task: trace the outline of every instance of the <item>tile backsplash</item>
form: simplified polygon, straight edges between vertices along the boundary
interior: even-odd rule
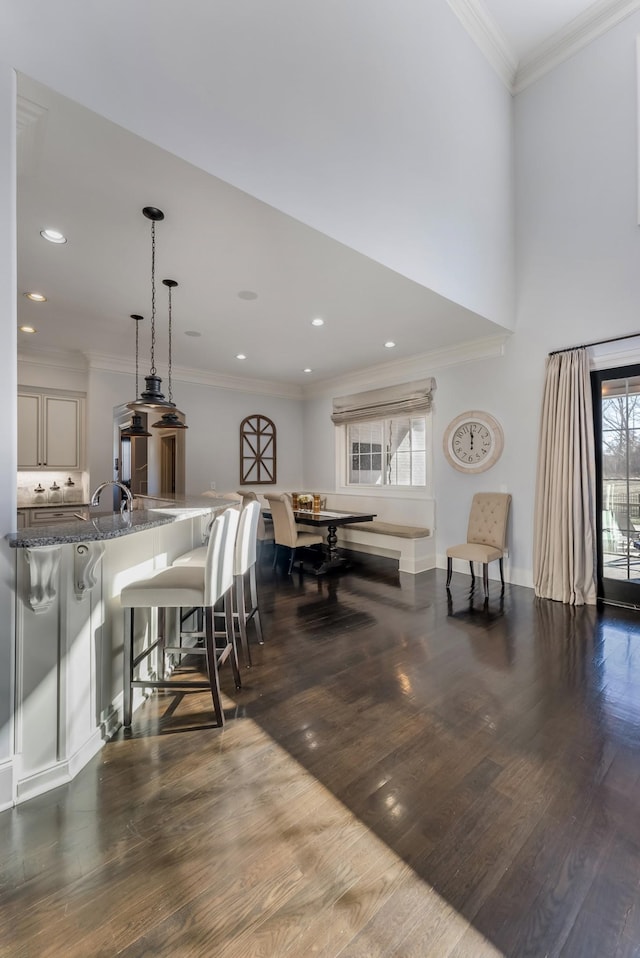
[[[46,471],[19,471],[17,482],[17,504],[19,508],[33,507],[40,505],[57,505],[66,503],[75,504],[88,502],[88,476],[84,471],[73,470],[64,472]]]

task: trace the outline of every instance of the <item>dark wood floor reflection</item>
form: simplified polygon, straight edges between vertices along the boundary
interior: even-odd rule
[[[530,590],[507,586],[502,602],[494,582],[489,602],[468,594],[469,577],[455,575],[448,603],[443,571],[399,576],[389,560],[369,559],[337,578],[289,577],[261,567],[260,593],[266,645],[254,648],[254,665],[238,695],[225,675],[229,723],[223,734],[213,729],[206,695],[157,696],[136,713],[132,735],[119,734],[71,784],[0,815],[0,955],[21,958],[172,955],[230,958],[490,958],[639,958],[640,947],[640,614],[621,610],[575,609],[535,600]]]

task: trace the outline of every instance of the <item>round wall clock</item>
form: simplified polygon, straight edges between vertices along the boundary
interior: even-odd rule
[[[451,465],[459,471],[467,473],[480,473],[491,467],[499,458],[503,450],[504,440],[502,428],[495,418],[485,412],[475,410],[464,413],[455,418],[446,428],[443,439],[444,452]]]

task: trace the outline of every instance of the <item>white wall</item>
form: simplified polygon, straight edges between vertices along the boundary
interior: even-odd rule
[[[86,365],[79,360],[66,359],[61,355],[54,356],[42,353],[36,354],[22,351],[18,353],[18,385],[80,392],[86,392],[88,379]]]
[[[507,575],[513,582],[532,586],[533,512],[539,419],[546,358],[548,351],[640,330],[640,230],[637,224],[637,154],[636,39],[640,32],[640,14],[635,14],[517,96],[515,107],[517,247],[517,326],[502,356],[454,366],[413,365],[405,379],[433,375],[437,382],[433,414],[437,552],[440,566],[444,565],[444,552],[448,544],[464,540],[469,505],[473,491],[510,491],[513,496]],[[462,475],[449,467],[442,450],[442,436],[448,422],[462,411],[476,408],[488,411],[501,422],[505,435],[504,455],[492,469],[475,477]],[[329,397],[307,402],[304,431],[315,439],[306,452],[306,485],[333,483],[331,405]],[[618,348],[612,365],[639,359],[640,339]],[[341,383],[336,395],[356,391]]]
[[[186,494],[198,494],[209,489],[213,480],[218,491],[235,491],[239,486],[239,428],[244,417],[253,413],[260,413],[272,419],[277,427],[277,486],[256,488],[298,488],[302,480],[302,407],[298,401],[272,396],[252,394],[235,390],[173,381],[174,398],[187,417],[186,450]],[[88,463],[92,488],[101,480],[113,478],[113,437],[112,414],[114,408],[132,397],[132,378],[130,374],[91,368],[89,374],[88,415]]]
[[[0,60],[0,325],[2,340],[0,355],[0,390],[2,398],[2,461],[0,467],[0,604],[0,808],[7,807],[13,800],[13,770],[12,766],[13,738],[14,658],[15,555],[4,540],[4,535],[15,528],[17,451],[16,344],[16,195],[15,172],[15,73]]]
[[[513,322],[513,226],[511,97],[444,0],[351,0],[347,3],[313,3],[300,0],[248,0],[237,4],[194,0],[176,16],[170,0],[119,0],[93,5],[88,17],[85,0],[67,0],[64,9],[45,0],[6,4],[0,51],[17,69],[213,174],[446,297],[511,329]]]
[[[298,488],[302,482],[303,464],[302,404],[297,400],[247,393],[208,386],[181,383],[173,389],[179,400],[180,408],[188,414],[188,422],[186,475],[187,491],[196,494],[209,489],[213,480],[218,491],[236,491],[239,487],[240,468],[239,453],[239,438],[240,424],[246,416],[258,413],[272,419],[277,429],[277,482],[275,486],[253,486],[258,491],[286,490]]]

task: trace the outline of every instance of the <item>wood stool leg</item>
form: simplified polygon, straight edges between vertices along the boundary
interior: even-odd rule
[[[452,576],[452,558],[447,557],[447,574],[446,587],[449,588]]]
[[[129,608],[129,627],[127,635],[125,630],[123,653],[123,723],[124,727],[130,727],[132,720],[132,695],[133,665],[134,625],[134,608]]]

